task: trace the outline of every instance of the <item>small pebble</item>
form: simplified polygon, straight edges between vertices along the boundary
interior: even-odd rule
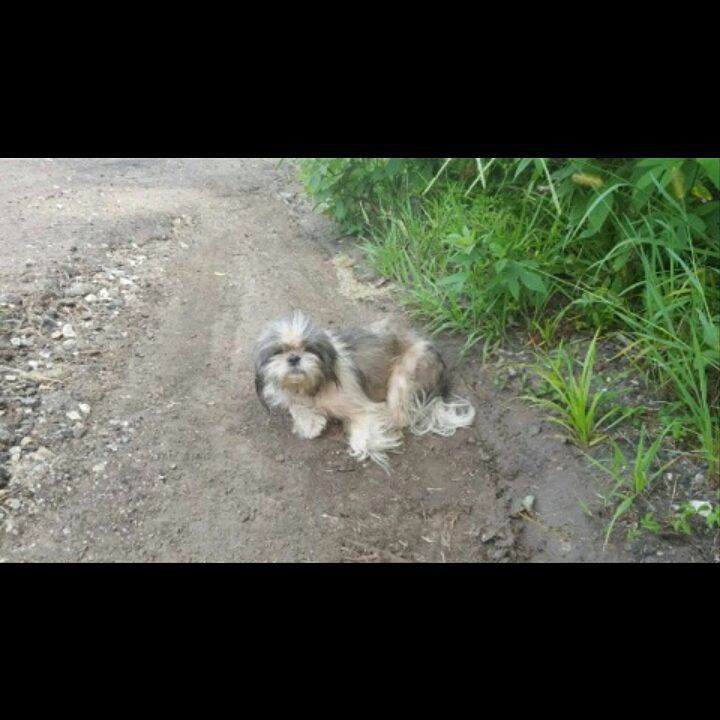
[[[694,487],[698,487],[706,485],[706,478],[704,474],[698,472],[693,479],[692,484]]]

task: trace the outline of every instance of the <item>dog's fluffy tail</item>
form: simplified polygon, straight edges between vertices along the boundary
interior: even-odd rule
[[[410,412],[410,429],[413,434],[421,436],[432,433],[446,437],[454,435],[457,430],[472,425],[475,418],[476,412],[470,402],[458,396],[449,396],[445,398],[439,396],[429,400],[422,397],[417,397]]]

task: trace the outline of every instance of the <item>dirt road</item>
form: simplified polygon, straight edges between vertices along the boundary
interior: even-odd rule
[[[6,477],[0,492],[0,558],[4,561],[404,562],[613,561],[633,558],[624,544],[601,553],[602,522],[583,511],[598,507],[596,491],[575,451],[555,439],[541,417],[495,387],[476,356],[461,361],[451,340],[444,343],[461,393],[473,399],[479,411],[476,426],[449,439],[408,437],[401,455],[394,456],[392,475],[349,459],[339,427],[313,443],[294,438],[287,418],[268,415],[255,398],[251,362],[252,343],[266,321],[293,308],[302,308],[322,323],[338,326],[400,312],[389,289],[366,281],[348,259],[357,253],[334,240],[334,227],[307,207],[289,166],[277,167],[277,159],[0,159],[0,337],[2,393],[0,447]]]

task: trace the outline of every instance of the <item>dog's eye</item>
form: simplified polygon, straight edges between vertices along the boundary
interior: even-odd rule
[[[282,346],[270,346],[265,348],[263,352],[263,362],[267,362],[275,358],[283,353],[283,349]]]

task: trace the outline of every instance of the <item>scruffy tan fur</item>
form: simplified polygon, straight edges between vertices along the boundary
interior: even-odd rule
[[[387,453],[401,446],[404,427],[419,435],[431,432],[446,436],[472,423],[475,411],[466,400],[449,398],[445,365],[440,355],[430,342],[413,332],[384,321],[367,327],[335,332],[320,330],[301,313],[295,313],[291,318],[272,323],[260,339],[256,353],[256,383],[259,396],[267,406],[286,408],[294,419],[293,432],[302,438],[311,440],[321,436],[331,418],[342,420],[346,427],[351,455],[361,461],[370,459],[388,469]]]

